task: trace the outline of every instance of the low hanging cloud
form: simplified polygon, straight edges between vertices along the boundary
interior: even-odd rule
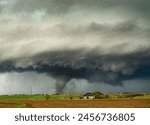
[[[62,93],[65,87],[67,82],[74,78],[79,79],[86,79],[91,82],[95,82],[106,83],[113,85],[117,85],[121,86],[123,85],[122,81],[128,79],[128,75],[133,75],[139,69],[145,66],[149,67],[150,63],[148,59],[150,56],[149,46],[148,41],[149,37],[146,31],[139,28],[135,22],[122,22],[117,24],[111,25],[104,25],[95,23],[85,26],[80,26],[80,29],[61,24],[54,26],[52,30],[55,30],[56,36],[50,31],[49,35],[45,33],[40,36],[36,37],[38,33],[35,29],[32,30],[34,38],[27,37],[26,34],[20,37],[23,40],[19,41],[21,40],[16,37],[17,32],[8,39],[14,40],[12,45],[12,41],[5,41],[1,47],[1,63],[0,67],[2,72],[7,72],[14,71],[18,72],[31,71],[36,71],[39,73],[46,73],[53,77],[57,79],[56,84],[56,89],[58,93]],[[25,29],[22,27],[24,32]],[[143,42],[141,43],[140,38]],[[16,27],[16,32],[18,29]],[[58,46],[56,46],[57,44],[58,41]],[[15,47],[17,44],[17,48]],[[121,41],[118,40],[121,39]]]
[[[20,73],[14,72],[8,72],[6,73],[0,73],[1,86],[0,89],[0,94],[39,94],[48,93],[52,94],[56,93],[55,84],[55,79],[54,79],[43,73],[44,74],[39,74],[35,72],[24,72]]]
[[[138,78],[144,79],[149,78],[150,68],[150,42],[149,44],[150,36],[150,29],[147,25],[149,18],[148,14],[149,10],[147,6],[150,3],[146,0],[142,1],[140,0],[122,1],[116,0],[112,1],[96,0],[92,1],[88,0],[84,1],[76,0],[46,0],[42,2],[38,0],[27,1],[14,0],[11,2],[6,0],[0,0],[0,22],[1,26],[0,33],[0,73],[17,72],[21,73],[28,72],[46,74],[55,79],[55,85],[56,92],[61,93],[66,91],[66,84],[75,79],[86,80],[90,83],[102,84],[107,84],[111,86],[117,86],[121,87],[124,85],[124,81],[130,80]],[[113,20],[108,21],[109,17]],[[136,5],[132,4],[136,1]],[[131,10],[131,14],[127,12]],[[106,16],[109,12],[110,15]],[[141,6],[140,5],[145,6],[145,8]],[[115,15],[113,14],[119,12]],[[119,16],[121,14],[124,16]]]

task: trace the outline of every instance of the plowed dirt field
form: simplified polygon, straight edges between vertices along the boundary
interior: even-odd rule
[[[0,100],[0,107],[3,108],[13,108],[18,107],[37,108],[150,108],[150,100]]]

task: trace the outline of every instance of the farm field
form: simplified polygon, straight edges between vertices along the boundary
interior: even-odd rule
[[[0,100],[0,107],[3,108],[14,108],[18,107],[19,108],[150,108],[150,100]]]
[[[44,95],[6,95],[0,96],[0,108],[150,108],[150,94],[145,94],[137,96],[129,94],[107,94],[106,97],[108,98],[94,99],[79,99],[80,95],[49,95],[49,97],[47,100]],[[71,96],[71,100],[70,98]]]

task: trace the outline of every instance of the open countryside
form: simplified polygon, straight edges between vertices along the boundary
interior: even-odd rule
[[[99,92],[95,92],[95,93],[87,93],[83,95],[77,94],[56,94],[50,95],[46,94],[30,95],[1,95],[0,98],[0,107],[3,108],[150,108],[150,94],[148,93],[134,94],[136,93],[129,93],[109,94],[100,94]]]

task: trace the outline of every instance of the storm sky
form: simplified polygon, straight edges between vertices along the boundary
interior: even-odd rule
[[[150,92],[150,12],[150,0],[0,0],[0,94],[11,94],[20,93],[31,94],[31,88],[33,93],[83,93],[91,91],[100,91],[105,93],[110,92]]]

